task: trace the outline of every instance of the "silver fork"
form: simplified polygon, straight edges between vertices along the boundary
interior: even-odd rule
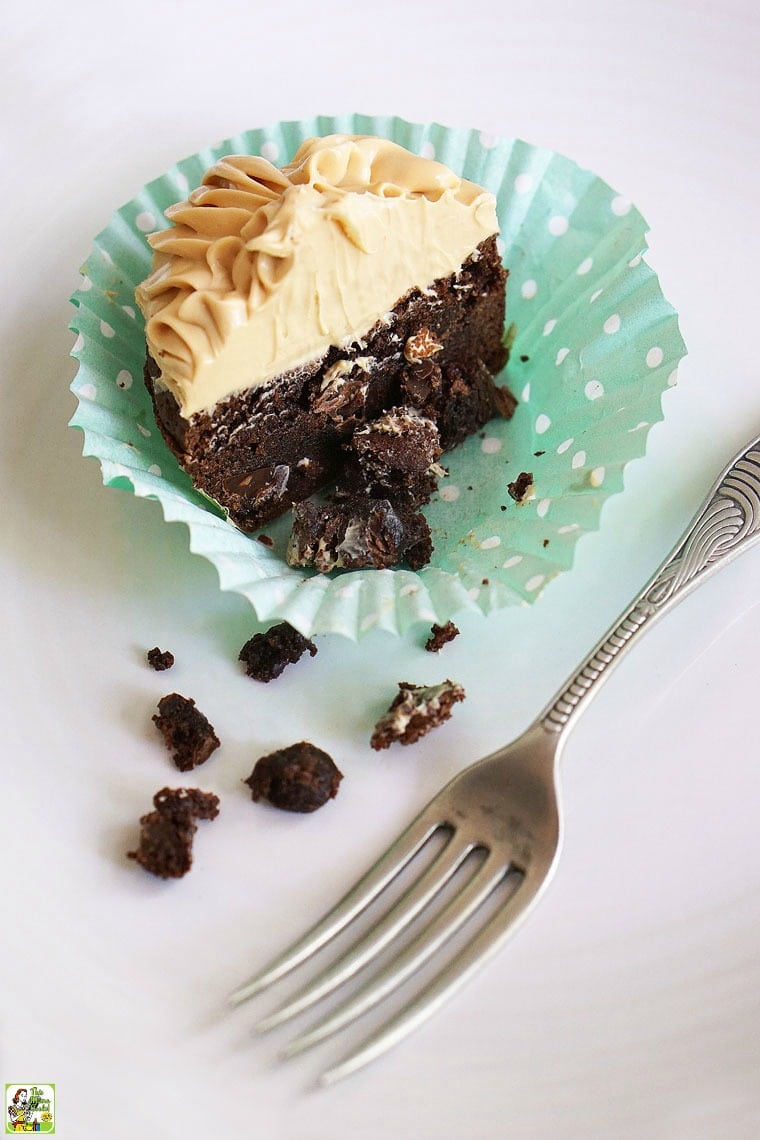
[[[487,961],[518,928],[544,893],[557,862],[562,837],[558,795],[558,762],[570,728],[610,672],[645,629],[708,576],[760,536],[760,436],[743,449],[721,475],[672,554],[524,734],[504,748],[463,770],[438,794],[367,873],[321,921],[231,997],[236,1004],[266,988],[303,963],[348,926],[419,854],[436,834],[446,843],[393,905],[353,946],[256,1027],[265,1031],[299,1014],[330,994],[368,965],[438,897],[443,903],[424,928],[354,994],[286,1048],[285,1055],[293,1055],[329,1037],[389,997],[491,901],[488,917],[451,960],[402,1007],[345,1059],[322,1075],[322,1083],[331,1083],[354,1072],[392,1047],[429,1017]],[[454,893],[451,882],[475,850],[483,853],[479,867]],[[494,892],[509,882],[514,889],[496,908],[493,904]],[[450,899],[440,894],[448,884]]]

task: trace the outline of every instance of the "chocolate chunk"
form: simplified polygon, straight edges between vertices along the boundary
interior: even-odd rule
[[[173,666],[175,659],[173,654],[169,651],[161,651],[158,647],[154,647],[147,652],[147,662],[155,671],[165,671]]]
[[[290,467],[284,463],[270,466],[255,468],[241,475],[236,475],[227,479],[224,485],[226,493],[244,499],[262,500],[282,497],[287,486],[290,474]]]
[[[173,760],[179,771],[187,771],[206,761],[220,743],[213,728],[207,719],[195,706],[194,700],[175,693],[162,697],[158,704],[159,713],[153,715],[152,719],[163,736],[167,748],[173,752]]]
[[[428,524],[421,514],[404,507],[395,508],[388,499],[368,499],[359,496],[342,499],[321,506],[313,502],[298,503],[294,509],[294,522],[287,553],[288,563],[293,566],[312,566],[321,574],[335,569],[386,568],[399,564],[404,558],[413,569],[420,569],[429,559],[433,549]]]
[[[274,806],[289,811],[305,813],[314,811],[336,796],[342,776],[330,755],[305,740],[259,758],[251,774],[244,782],[250,787],[253,801],[265,799]]]
[[[425,645],[425,649],[430,652],[438,652],[447,643],[451,641],[459,635],[460,631],[452,621],[448,621],[445,625],[434,624],[431,629],[431,635]]]
[[[343,426],[360,421],[364,418],[369,379],[366,363],[362,357],[361,362],[357,361],[340,360],[327,369],[316,397],[312,406],[315,413],[324,415],[337,426]]]
[[[440,367],[430,358],[426,358],[411,365],[403,372],[401,380],[401,393],[404,403],[409,405],[421,411],[434,413],[437,401],[442,389],[442,375]]]
[[[162,878],[180,878],[190,870],[192,863],[192,845],[197,826],[196,819],[213,820],[219,813],[219,799],[215,794],[187,788],[171,789],[167,787],[158,792],[153,798],[155,810],[140,818],[141,827],[138,848],[127,853],[128,857],[137,861],[144,869]]]
[[[296,663],[307,650],[312,657],[317,653],[317,646],[284,621],[266,631],[255,635],[245,643],[239,654],[239,659],[245,663],[247,675],[256,680],[266,683],[280,676],[288,664]]]
[[[395,742],[405,745],[413,743],[450,718],[453,704],[465,698],[465,691],[461,686],[449,680],[434,686],[421,686],[404,682],[399,682],[399,692],[386,713],[376,724],[370,742],[372,748],[376,750],[385,749]]]
[[[422,327],[417,333],[407,339],[404,348],[404,356],[409,363],[414,363],[421,360],[427,359],[443,350],[443,345],[427,327]]]
[[[518,503],[522,503],[526,501],[530,498],[533,492],[533,473],[523,471],[517,476],[516,480],[508,484],[507,489],[510,497]]]

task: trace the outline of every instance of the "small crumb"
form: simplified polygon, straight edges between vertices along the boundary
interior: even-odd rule
[[[531,495],[533,491],[533,476],[532,472],[521,472],[517,477],[515,481],[509,483],[507,488],[508,492],[512,499],[519,503],[525,502]]]
[[[263,533],[257,536],[257,540],[263,545],[270,548],[274,546],[274,540],[268,535]]]
[[[179,771],[187,771],[206,761],[215,750],[220,746],[220,742],[210,722],[195,706],[194,700],[175,693],[162,697],[158,704],[158,714],[154,714],[152,719],[163,736],[167,749],[173,752],[173,760]]]
[[[540,457],[544,455],[546,451],[542,450],[537,451],[533,453],[535,457]]]
[[[245,665],[247,675],[255,680],[266,683],[280,676],[287,665],[296,663],[307,650],[312,657],[317,653],[317,646],[284,621],[266,631],[255,635],[245,643],[238,657]]]
[[[388,710],[376,724],[370,742],[372,748],[376,750],[385,749],[395,742],[405,745],[414,743],[433,729],[449,719],[453,704],[465,699],[465,691],[461,686],[448,679],[435,686],[421,686],[404,682],[399,682],[399,691]]]
[[[505,511],[507,510],[507,506],[505,504],[501,504],[500,509],[501,511]]]
[[[490,582],[488,578],[483,578],[480,585],[487,586],[491,583]]]
[[[251,788],[252,798],[257,803],[261,798],[283,810],[304,813],[314,812],[337,794],[342,775],[329,754],[305,740],[259,758],[250,776],[244,782]]]
[[[468,485],[467,488],[468,491],[473,491],[474,489],[475,488],[471,485]]]
[[[542,545],[544,549],[548,547],[550,540],[547,538],[543,540]]]
[[[425,644],[425,649],[430,652],[439,652],[443,645],[451,641],[458,636],[460,632],[458,628],[452,621],[448,621],[444,625],[434,624],[431,629],[431,635]]]
[[[154,647],[147,652],[147,662],[155,671],[164,671],[169,669],[174,665],[175,659],[173,654],[169,651],[161,651],[158,647]]]
[[[519,357],[520,361],[524,363],[529,361],[529,356],[524,354]]]
[[[214,820],[219,813],[219,799],[215,794],[187,788],[170,789],[166,786],[152,798],[155,810],[141,817],[140,822],[141,828],[137,850],[127,852],[127,857],[137,861],[144,869],[161,878],[179,878],[186,874],[192,866],[192,845],[197,826],[196,819]]]

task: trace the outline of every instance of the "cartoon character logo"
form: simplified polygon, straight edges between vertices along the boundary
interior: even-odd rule
[[[5,1132],[14,1134],[35,1132],[51,1134],[55,1132],[54,1100],[55,1094],[55,1085],[32,1085],[28,1087],[20,1085],[5,1085],[7,1115]]]

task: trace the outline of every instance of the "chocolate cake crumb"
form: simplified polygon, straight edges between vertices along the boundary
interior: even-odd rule
[[[141,817],[140,822],[141,828],[137,850],[127,852],[128,857],[137,861],[144,869],[161,878],[180,878],[190,870],[192,863],[192,844],[199,819],[213,820],[219,813],[219,799],[215,794],[187,788],[171,789],[165,786],[152,798],[155,810]]]
[[[147,652],[147,662],[155,671],[163,671],[167,670],[173,666],[175,661],[174,655],[169,651],[161,651],[158,647],[154,647]]]
[[[265,534],[261,534],[257,536],[257,540],[263,545],[270,548],[274,546],[274,541],[269,535]]]
[[[493,392],[493,401],[495,412],[506,419],[511,419],[517,407],[518,401],[511,391],[505,386],[494,385]]]
[[[158,704],[159,713],[151,718],[163,736],[167,749],[173,752],[173,761],[180,771],[187,771],[206,761],[220,743],[212,726],[206,717],[195,706],[194,700],[174,693],[162,697]]]
[[[370,740],[371,747],[376,750],[385,749],[395,742],[405,745],[413,743],[450,718],[453,704],[465,698],[465,691],[461,686],[447,679],[438,685],[430,686],[421,686],[404,682],[399,682],[399,692],[387,711],[376,724]]]
[[[519,504],[524,502],[531,497],[533,490],[533,473],[524,471],[519,474],[515,481],[509,483],[507,489],[510,496],[514,500]]]
[[[342,775],[329,754],[305,740],[259,758],[251,774],[244,782],[250,787],[253,801],[264,799],[274,806],[284,810],[303,813],[313,812],[336,796]]]
[[[375,498],[388,497],[395,506],[404,503],[417,507],[428,501],[436,485],[437,477],[445,472],[436,463],[441,453],[438,429],[434,421],[422,415],[414,407],[396,406],[356,431],[345,449],[349,457],[349,465],[343,476],[349,490]]]
[[[280,676],[287,665],[296,663],[307,650],[312,658],[317,652],[317,646],[285,621],[266,631],[255,635],[245,643],[239,654],[239,659],[245,663],[246,674],[255,680],[266,683]]]
[[[443,645],[451,641],[461,633],[458,628],[452,621],[448,621],[444,625],[434,624],[431,629],[431,635],[425,645],[425,649],[430,652],[439,652]]]

